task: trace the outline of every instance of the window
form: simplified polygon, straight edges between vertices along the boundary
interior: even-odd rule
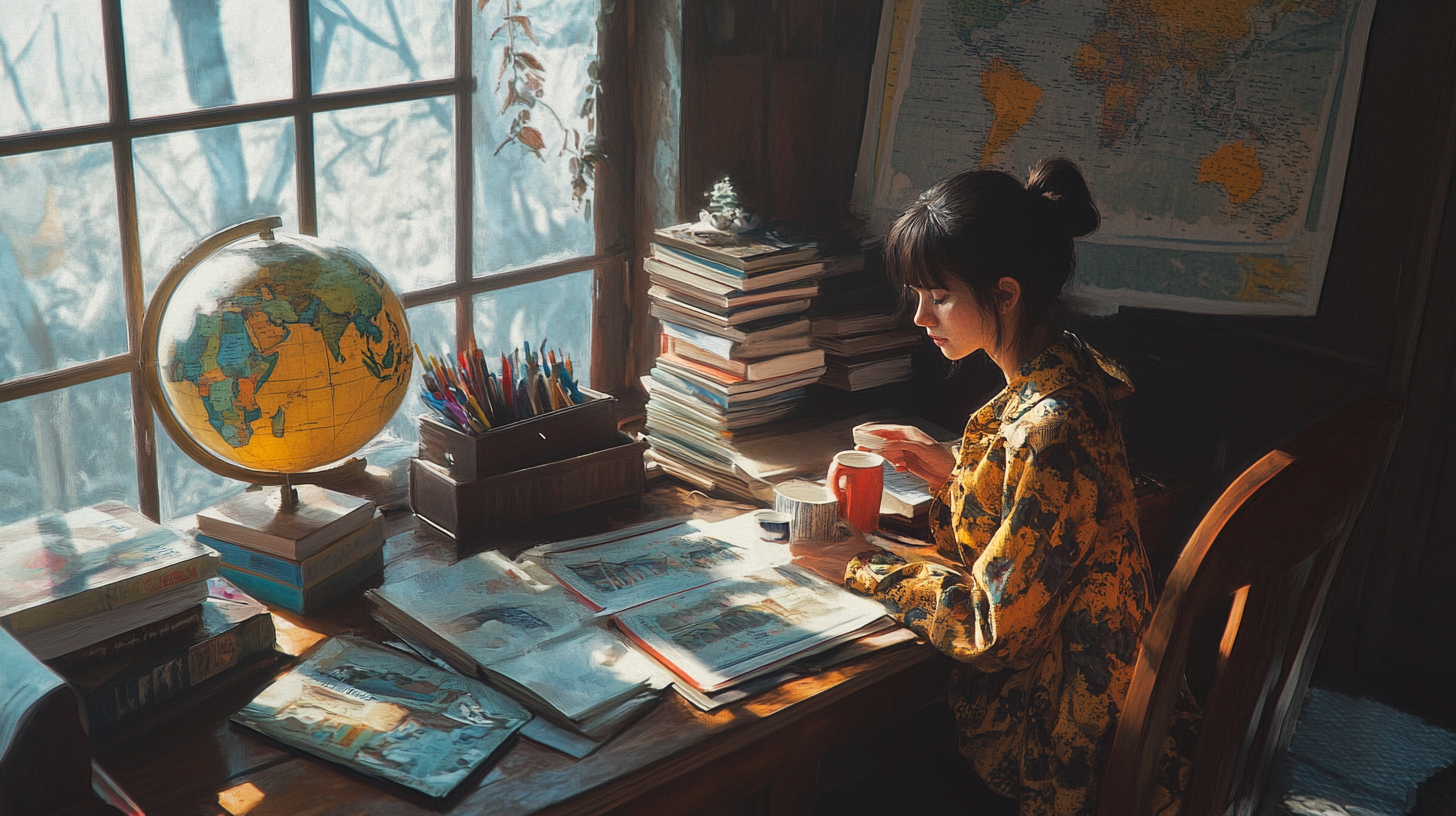
[[[507,350],[526,342],[567,350],[588,382],[599,321],[592,304],[603,285],[621,289],[622,261],[599,252],[593,212],[600,0],[0,0],[0,376],[0,523],[114,498],[166,519],[189,514],[239,488],[189,461],[156,426],[141,381],[137,344],[148,298],[177,257],[198,239],[231,224],[265,215],[281,215],[285,230],[323,235],[359,250],[381,270],[405,301],[415,342],[427,352],[455,348],[472,329],[481,348]],[[394,422],[371,446],[412,446],[421,406],[413,390]]]

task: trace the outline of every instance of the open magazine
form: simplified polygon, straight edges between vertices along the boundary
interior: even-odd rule
[[[463,672],[487,679],[554,723],[594,740],[606,739],[671,682],[702,708],[706,695],[771,672],[853,638],[892,626],[881,605],[792,566],[788,547],[760,540],[748,515],[715,524],[695,522],[552,544],[526,554],[520,564],[490,552],[367,592],[377,605],[376,617],[408,643]]]
[[[387,779],[439,798],[449,793],[530,719],[530,714],[505,695],[473,679],[440,670],[399,651],[355,637],[343,636],[325,641],[298,666],[283,675],[231,718],[237,722],[290,745],[370,775]]]

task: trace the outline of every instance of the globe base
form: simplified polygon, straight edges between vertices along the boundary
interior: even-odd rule
[[[202,533],[239,546],[297,561],[301,561],[327,548],[340,539],[368,523],[376,513],[373,501],[308,484],[295,486],[286,483],[281,490],[251,489],[201,511],[197,516],[198,528]]]

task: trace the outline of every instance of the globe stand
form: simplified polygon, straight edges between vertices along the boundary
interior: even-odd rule
[[[296,459],[298,470],[280,467],[276,470],[251,469],[205,449],[180,422],[165,390],[160,363],[164,316],[191,271],[233,243],[254,238],[267,244],[266,260],[257,260],[257,280],[286,281],[275,269],[288,270],[283,274],[300,275],[295,269],[307,269],[314,275],[320,257],[355,272],[355,287],[372,287],[379,324],[388,340],[386,347],[364,346],[363,364],[373,375],[389,385],[392,402],[379,412],[381,426],[396,407],[409,380],[412,357],[403,305],[366,260],[351,251],[314,237],[274,233],[283,223],[278,216],[269,216],[234,225],[204,238],[180,258],[157,286],[143,321],[141,345],[143,380],[157,419],[182,452],[202,466],[222,476],[257,486],[280,485],[279,491],[251,489],[198,513],[200,527],[207,516],[241,530],[245,538],[249,529],[274,539],[335,538],[353,528],[348,522],[367,515],[360,508],[369,501],[326,489],[319,485],[363,474],[366,465],[362,458],[346,458],[361,442],[350,447],[322,448]],[[301,328],[319,329],[304,314],[331,307],[309,289],[300,289],[315,301],[306,307],[286,300],[277,287],[290,285],[271,283],[261,293],[251,292],[245,297],[285,305],[257,311],[269,325],[245,323],[246,339],[224,347],[218,332],[210,336],[209,364],[218,368],[241,365],[235,357],[224,364],[219,347],[235,355],[238,342],[252,350],[256,331],[275,332],[274,314],[288,314],[290,323],[282,328],[284,339]],[[229,423],[238,423],[243,406],[253,414],[243,421],[260,425],[249,429],[256,440],[271,432],[281,439],[285,433],[283,404],[278,402],[272,428],[258,418],[258,391],[241,391],[235,382]],[[196,358],[187,363],[194,369],[173,368],[173,357],[169,356],[167,376],[176,377],[178,371],[191,370],[196,384]],[[168,355],[178,355],[179,340],[168,334]],[[196,297],[195,286],[182,299]],[[256,380],[249,380],[249,389],[260,388]],[[302,278],[308,287],[317,278]],[[234,257],[253,257],[230,250]],[[344,314],[327,313],[336,321]],[[336,348],[332,358],[343,360]],[[284,342],[275,335],[272,342]],[[282,266],[299,263],[305,266]]]

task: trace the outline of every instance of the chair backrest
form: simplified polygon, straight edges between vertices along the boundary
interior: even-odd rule
[[[1247,816],[1256,810],[1272,760],[1286,748],[1323,632],[1325,601],[1348,536],[1378,468],[1387,455],[1400,408],[1393,399],[1383,396],[1361,400],[1311,425],[1257,460],[1228,486],[1202,520],[1182,552],[1143,635],[1138,661],[1103,777],[1099,816],[1142,816],[1147,813],[1175,702],[1183,682],[1191,635],[1201,616],[1219,604],[1232,604],[1219,648],[1217,671],[1205,705],[1183,816]]]

